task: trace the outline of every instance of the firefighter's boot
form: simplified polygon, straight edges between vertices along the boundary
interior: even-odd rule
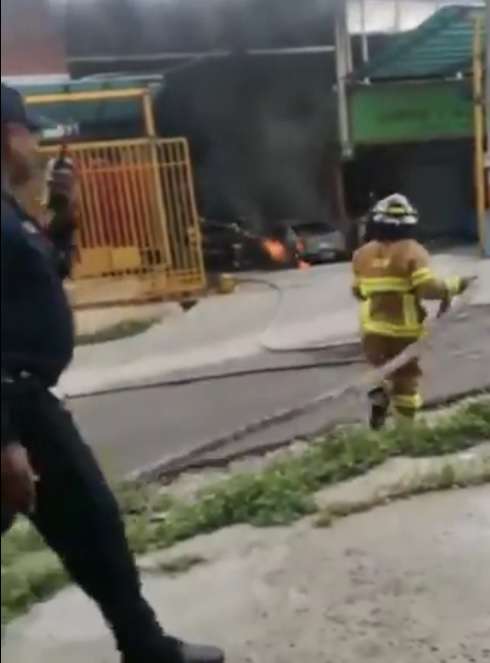
[[[143,653],[144,647],[137,655],[123,656],[122,663],[225,663],[225,656],[223,652],[217,648],[210,646],[188,644],[169,637],[165,637],[163,646],[160,654],[153,653],[149,654]]]
[[[384,387],[381,386],[374,389],[369,392],[369,398],[371,410],[370,411],[370,427],[374,430],[379,430],[383,428],[386,422],[388,416],[390,405],[390,398],[388,392]]]

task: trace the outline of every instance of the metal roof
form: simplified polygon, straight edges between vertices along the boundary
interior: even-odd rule
[[[372,80],[415,79],[449,77],[470,72],[472,68],[473,41],[476,18],[484,16],[484,7],[450,6],[440,10],[425,22],[417,29],[393,38],[393,42],[367,65],[354,73],[356,80],[368,78]]]
[[[142,115],[141,100],[134,98],[127,99],[74,101],[68,103],[62,99],[56,102],[39,105],[33,104],[33,108],[36,114],[40,113],[55,123],[69,127],[86,123],[91,125],[117,123],[136,123]],[[64,84],[50,84],[22,85],[17,87],[25,97],[32,97],[49,95],[106,92],[124,90],[131,88],[144,88],[153,84],[162,84],[164,78],[149,75],[144,77],[138,76],[104,77],[74,81]]]
[[[354,0],[346,0],[348,15],[349,30],[353,34],[394,34],[416,29],[429,18],[443,7],[458,5],[459,6],[481,6],[483,0]]]

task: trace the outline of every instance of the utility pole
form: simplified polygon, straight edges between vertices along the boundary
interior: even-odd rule
[[[486,1],[486,19],[485,40],[486,61],[485,100],[486,124],[486,138],[485,179],[487,192],[487,206],[485,222],[486,226],[486,230],[485,235],[486,239],[483,251],[486,258],[490,257],[490,0]]]
[[[486,140],[487,126],[485,119],[486,94],[485,57],[486,48],[483,39],[486,34],[485,27],[485,17],[480,16],[475,19],[473,58],[474,115],[474,139],[475,159],[474,170],[476,193],[476,213],[480,251],[483,256],[487,255],[490,242],[488,236],[488,216],[486,208],[486,185],[487,181],[486,156],[485,144]]]
[[[402,7],[400,1],[401,0],[395,0],[395,4],[394,9],[395,13],[394,24],[394,30],[396,34],[400,33],[402,30]]]
[[[339,134],[342,156],[349,159],[352,155],[352,148],[350,128],[347,89],[347,80],[352,71],[353,66],[352,61],[352,53],[351,42],[348,23],[348,2],[344,0],[337,0],[335,7],[334,19],[335,23],[335,36],[336,78],[338,113],[338,120]]]
[[[360,22],[361,34],[362,56],[363,63],[366,64],[369,62],[369,45],[367,27],[367,13],[366,0],[359,0],[360,4]]]

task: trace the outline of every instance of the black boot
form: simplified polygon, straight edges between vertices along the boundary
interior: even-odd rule
[[[150,653],[146,653],[144,643],[137,654],[123,656],[122,663],[225,663],[225,656],[222,651],[212,646],[196,645],[185,643],[169,637],[164,637],[161,648],[158,648],[158,654],[154,650]]]
[[[386,390],[382,387],[378,387],[369,392],[369,399],[371,404],[370,421],[370,427],[374,430],[380,430],[385,426],[389,411],[390,399]]]
[[[196,645],[181,642],[177,642],[178,653],[174,663],[224,663],[225,659],[224,653],[217,648],[212,646]]]

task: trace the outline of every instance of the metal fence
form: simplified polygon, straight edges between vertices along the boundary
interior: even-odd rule
[[[185,139],[144,139],[76,144],[69,146],[69,155],[74,161],[79,175],[80,191],[79,227],[76,258],[73,276],[75,283],[104,280],[108,285],[116,281],[137,279],[143,286],[129,295],[106,287],[105,303],[115,303],[125,299],[143,299],[187,296],[202,290],[205,285],[200,233],[188,144]],[[58,149],[47,147],[42,150],[47,157],[56,157]]]

